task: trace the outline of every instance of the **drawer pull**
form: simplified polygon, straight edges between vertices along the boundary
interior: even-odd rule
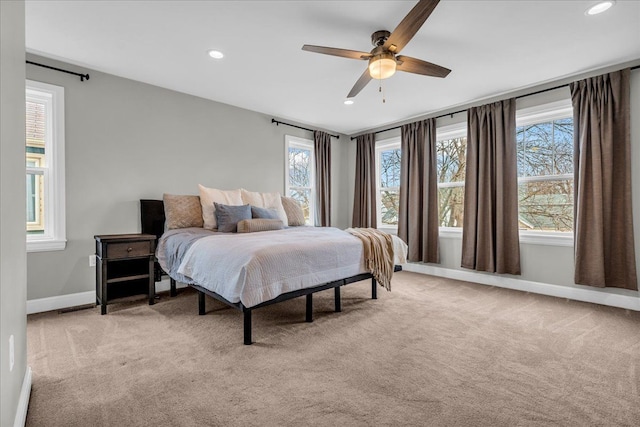
[[[127,252],[131,252],[133,249],[130,247],[128,247],[127,250]]]

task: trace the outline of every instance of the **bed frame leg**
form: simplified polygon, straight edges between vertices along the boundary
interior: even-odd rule
[[[313,294],[307,294],[306,297],[306,314],[305,321],[308,322],[313,322]]]
[[[205,296],[204,292],[198,291],[198,307],[199,315],[205,315],[206,310],[205,309]]]
[[[335,298],[334,296],[335,302],[335,312],[341,312],[341,295],[340,286],[338,286],[334,288],[334,292]]]
[[[252,321],[251,310],[246,310],[243,312],[244,316],[244,345],[251,345],[252,343]]]
[[[372,299],[377,299],[377,283],[375,279],[376,278],[372,278]]]
[[[170,278],[170,296],[173,297],[177,295],[176,282],[173,278]]]

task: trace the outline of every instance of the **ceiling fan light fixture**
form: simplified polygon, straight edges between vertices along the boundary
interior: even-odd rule
[[[388,52],[383,53],[379,54],[372,57],[369,62],[369,73],[372,78],[382,80],[390,77],[395,74],[397,65],[396,60],[393,54]]]
[[[614,5],[615,1],[613,0],[609,0],[607,1],[601,1],[588,8],[585,13],[588,15],[595,15],[604,12],[609,9]]]

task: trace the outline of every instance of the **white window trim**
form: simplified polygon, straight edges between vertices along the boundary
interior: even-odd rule
[[[380,183],[380,171],[379,169],[381,152],[393,149],[401,149],[401,137],[399,136],[376,141],[375,148],[375,167],[376,189],[376,228],[380,230],[390,232],[393,234],[397,234],[398,227],[397,226],[382,223],[381,200],[380,194],[382,190]]]
[[[516,127],[531,125],[532,124],[572,117],[573,111],[571,100],[569,98],[562,100],[521,109],[516,111]],[[570,232],[532,231],[520,230],[519,234],[521,243],[552,246],[574,246],[574,233]],[[553,175],[541,177],[518,177],[518,183],[557,180],[566,180],[574,178],[573,174],[563,174],[561,175]]]
[[[467,121],[454,124],[445,126],[437,127],[436,132],[436,141],[465,137],[467,134]]]
[[[310,150],[311,154],[311,176],[310,178],[311,194],[309,218],[310,226],[315,226],[315,207],[316,203],[315,176],[315,162],[314,143],[312,140],[289,135],[285,135],[285,153],[284,157],[285,161],[284,169],[285,195],[289,196],[290,187],[289,180],[289,149],[290,147]]]
[[[48,162],[47,169],[44,173],[45,177],[44,185],[45,209],[45,235],[26,234],[27,252],[36,252],[62,250],[66,247],[65,187],[65,150],[64,87],[57,86],[30,80],[26,80],[26,94],[36,95],[43,92],[51,95],[51,114],[48,118],[49,122],[45,144],[45,154]]]
[[[572,103],[570,99],[563,100],[531,107],[520,109],[516,111],[516,127],[522,126],[565,118],[572,117],[573,113]]]

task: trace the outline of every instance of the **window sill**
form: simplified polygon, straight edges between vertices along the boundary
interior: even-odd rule
[[[460,227],[440,227],[439,230],[439,236],[445,238],[462,238],[462,228]]]
[[[529,231],[524,232],[520,232],[519,241],[522,244],[550,246],[557,246],[572,247],[574,244],[573,233],[560,233],[542,232],[538,233]],[[443,238],[462,238],[462,228],[444,227],[440,227],[439,232],[439,236]]]
[[[397,230],[398,232],[397,225],[396,227],[392,226],[380,226],[376,229],[385,232],[389,234],[397,235]]]
[[[66,240],[54,239],[50,239],[44,240],[27,240],[26,245],[27,253],[36,252],[57,251],[66,249]]]
[[[526,232],[520,232],[520,243],[536,245],[553,246],[558,246],[573,247],[574,244],[573,233],[539,233],[528,231]]]
[[[534,232],[530,231],[525,231],[520,233],[518,241],[522,244],[552,246],[573,247],[574,245],[573,233]],[[463,230],[461,227],[439,227],[439,237],[444,238],[448,238],[461,239]],[[397,227],[385,226],[377,227],[378,230],[397,235]]]

